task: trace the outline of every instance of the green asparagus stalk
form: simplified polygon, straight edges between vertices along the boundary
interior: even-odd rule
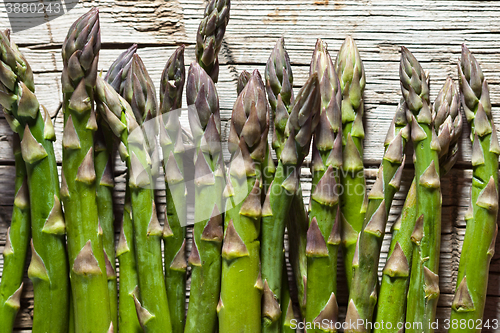
[[[137,144],[129,141],[129,150],[135,153],[136,161],[131,154],[128,167],[130,175],[129,182],[131,194],[131,202],[134,231],[134,242],[139,285],[139,295],[135,295],[135,302],[140,324],[146,332],[154,332],[158,330],[172,332],[172,324],[170,316],[170,310],[163,271],[163,264],[161,252],[161,239],[169,234],[167,225],[164,231],[160,232],[156,208],[154,200],[153,177],[156,173],[157,165],[153,162],[158,157],[156,148],[156,120],[151,120],[157,116],[158,111],[155,88],[144,64],[139,56],[134,52],[129,65],[123,69],[127,76],[123,83],[123,89],[120,93],[129,104],[137,122],[142,128],[135,133],[130,132],[129,138],[133,141],[137,137]],[[144,185],[134,184],[139,176],[135,175],[134,169],[141,170],[143,177]],[[155,128],[151,131],[151,125]]]
[[[6,113],[6,118],[21,138],[21,149],[23,158],[26,164],[30,202],[32,236],[32,260],[27,274],[33,282],[35,305],[34,311],[33,332],[67,332],[69,319],[69,286],[67,256],[64,237],[65,225],[59,197],[59,181],[52,140],[55,141],[55,132],[48,112],[42,105],[41,109],[34,92],[33,75],[31,69],[13,41],[9,39],[8,33],[0,32],[0,55],[3,69],[0,74],[0,101]]]
[[[293,76],[289,57],[284,46],[284,39],[280,38],[277,42],[268,60],[265,73],[268,96],[271,107],[273,123],[273,144],[278,160],[286,140],[285,129],[287,120],[291,111],[291,105],[294,99],[293,92]],[[309,223],[305,209],[299,178],[299,187],[293,200],[289,214],[287,226],[290,239],[294,246],[290,248],[290,259],[294,275],[295,285],[297,292],[298,300],[302,314],[301,317],[305,317],[305,289],[307,270],[307,260],[305,252],[306,244],[306,234]],[[276,169],[271,164],[271,170]],[[267,179],[266,171],[264,175]]]
[[[386,225],[393,198],[400,186],[405,157],[404,150],[410,134],[406,113],[405,103],[403,102],[398,107],[388,132],[385,142],[385,153],[375,182],[368,196],[368,203],[363,228],[358,239],[356,251],[353,261],[353,278],[349,295],[350,299],[346,316],[346,332],[361,332],[370,331],[366,323],[372,323],[373,313],[377,302],[378,280],[378,262]],[[359,318],[363,320],[363,324],[358,323]]]
[[[61,195],[65,206],[68,238],[68,249],[71,272],[70,273],[75,321],[75,332],[108,332],[112,327],[106,269],[106,263],[102,239],[103,231],[99,220],[96,199],[96,174],[94,168],[94,133],[97,129],[96,115],[94,109],[94,93],[100,42],[100,34],[98,10],[93,9],[76,21],[70,29],[63,45],[62,57],[64,65],[62,77],[62,89],[64,94],[63,107],[65,126],[63,140],[63,181],[61,187]]]
[[[137,122],[141,127],[142,135],[136,133],[137,137],[144,139],[143,146],[147,151],[138,151],[136,155],[141,164],[136,164],[138,169],[145,168],[145,173],[149,179],[144,186],[134,185],[132,181],[134,164],[131,157],[129,168],[129,184],[131,195],[132,219],[134,229],[134,243],[139,285],[139,291],[134,294],[134,298],[140,323],[145,331],[166,330],[172,329],[165,282],[160,280],[164,279],[163,270],[163,263],[161,253],[161,240],[167,233],[151,231],[151,228],[158,229],[156,208],[154,200],[153,178],[149,178],[156,175],[158,153],[155,149],[156,145],[157,122],[155,118],[158,113],[155,88],[142,59],[132,50],[127,50],[123,55],[122,61],[124,65],[122,75],[123,80],[120,93],[129,104]],[[137,145],[129,145],[130,150],[140,149],[141,142]],[[147,209],[146,215],[151,217],[147,220],[143,214],[145,208]],[[166,292],[158,294],[158,290]],[[150,315],[154,316],[152,321]],[[150,278],[153,282],[149,282]]]
[[[500,152],[496,129],[492,119],[491,107],[488,84],[477,61],[465,45],[463,45],[461,58],[458,67],[462,105],[471,128],[471,140],[473,147],[472,159],[473,173],[471,196],[471,205],[466,216],[467,225],[458,272],[456,292],[452,305],[450,332],[481,332],[477,325],[463,327],[460,323],[472,320],[475,324],[483,318],[488,282],[489,264],[494,253],[496,238],[498,231],[497,219],[498,211],[498,156]],[[455,321],[459,325],[452,325]]]
[[[25,269],[25,265],[30,237],[30,204],[27,180],[27,175],[26,166],[22,156],[19,135],[14,133],[13,136],[13,149],[15,160],[16,175],[15,176],[15,195],[10,228],[7,229],[6,242],[3,253],[4,263],[3,265],[2,278],[0,282],[0,331],[5,332],[12,332],[16,316],[20,308],[20,303],[23,286],[22,282]]]
[[[309,217],[312,221],[307,232],[307,261],[307,294],[306,323],[321,322],[320,329],[312,328],[310,332],[328,332],[334,330],[334,325],[323,325],[322,320],[328,319],[332,324],[337,321],[337,312],[330,310],[338,308],[335,296],[337,292],[337,257],[340,238],[339,219],[337,215],[339,198],[338,196],[339,170],[342,164],[341,110],[340,108],[341,98],[340,84],[332,61],[328,52],[326,43],[318,39],[312,59],[309,73],[318,73],[320,95],[321,93],[321,119],[314,135],[313,148],[313,159],[311,168],[312,176],[312,191],[309,209]],[[334,317],[324,317],[328,314]]]
[[[434,321],[437,302],[439,295],[439,275],[438,277],[441,228],[441,201],[439,155],[441,149],[434,121],[436,117],[435,111],[430,108],[427,78],[421,66],[409,50],[403,47],[400,68],[400,76],[402,92],[407,106],[411,113],[411,135],[415,151],[415,177],[417,181],[417,216],[423,215],[422,234],[415,238],[409,289],[406,318],[408,322],[415,323],[407,332],[433,332],[430,323]]]
[[[416,182],[414,179],[407,194],[400,217],[394,224],[392,228],[392,239],[387,261],[383,271],[382,281],[379,294],[376,318],[377,323],[386,323],[384,329],[380,328],[375,328],[373,333],[392,332],[396,333],[402,328],[400,324],[405,322],[406,298],[409,282],[413,248],[412,236],[416,239],[418,231],[414,234],[417,219]]]
[[[211,333],[217,330],[217,305],[219,301],[222,258],[221,256],[223,219],[220,213],[222,209],[222,194],[224,183],[224,177],[223,160],[220,141],[220,121],[219,100],[215,85],[210,77],[198,63],[193,62],[189,69],[186,87],[189,120],[196,150],[195,157],[195,220],[192,249],[188,262],[191,266],[191,285],[185,332],[204,332]]]
[[[135,118],[132,108],[125,99],[121,98],[107,82],[98,76],[96,85],[97,93],[97,108],[100,114],[121,142],[119,148],[122,159],[126,160],[130,178],[129,182],[130,186],[134,236],[134,244],[139,286],[139,292],[134,294],[137,313],[141,326],[145,332],[172,332],[165,283],[163,273],[163,265],[161,251],[161,238],[168,230],[163,230],[158,221],[154,199],[150,161],[143,132]]]
[[[160,118],[164,127],[159,129],[164,159],[164,166],[166,189],[166,220],[172,232],[170,236],[164,239],[165,277],[173,333],[182,333],[184,329],[185,319],[186,278],[187,266],[185,245],[187,216],[186,197],[186,186],[184,181],[184,148],[181,134],[182,132],[179,117],[182,104],[182,95],[185,79],[184,56],[184,46],[180,46],[168,60],[162,75],[160,89],[160,112],[164,115]]]
[[[221,48],[226,28],[229,21],[230,13],[230,0],[210,0],[205,9],[204,16],[200,24],[197,32],[196,49],[196,58],[201,67],[208,73],[214,83],[218,83],[219,67],[219,52]]]
[[[138,278],[133,237],[133,227],[130,198],[130,190],[128,186],[128,178],[127,181],[127,188],[125,196],[125,203],[123,213],[123,217],[119,241],[117,245],[116,254],[120,265],[119,304],[119,328],[120,332],[131,333],[139,333],[143,332],[137,315],[134,299],[134,295],[140,298],[138,287],[139,283]]]
[[[135,303],[133,297],[133,292],[138,285],[138,281],[133,240],[133,231],[130,198],[129,178],[127,175],[126,184],[126,194],[121,231],[120,241],[117,245],[117,257],[120,264],[120,292],[119,294],[120,302],[118,310],[118,320],[120,331],[129,332],[138,332],[142,330],[139,323],[135,307]],[[137,45],[134,44],[117,58],[110,67],[104,79],[119,93],[123,86],[131,66],[133,54],[137,51]],[[109,127],[101,117],[99,126],[105,128],[106,127],[108,142],[112,142],[109,138]],[[96,155],[96,173],[97,171],[97,160],[102,157]],[[110,292],[110,302],[113,303],[113,296]],[[105,250],[109,243],[105,242]],[[113,314],[113,305],[110,306]],[[111,286],[108,279],[108,287]]]
[[[364,106],[363,93],[366,83],[364,68],[357,48],[352,38],[348,36],[340,48],[335,65],[340,83],[342,94],[341,110],[343,145],[343,162],[341,178],[341,194],[340,201],[343,225],[341,226],[342,234],[343,255],[348,288],[351,290],[351,283],[353,276],[353,261],[357,240],[363,226],[366,209],[365,178],[363,160],[363,145],[364,133],[363,122]]]
[[[118,328],[118,297],[117,284],[114,223],[113,200],[113,189],[114,185],[112,160],[113,152],[113,137],[110,130],[105,123],[98,118],[99,127],[94,138],[94,149],[95,153],[94,164],[96,175],[96,199],[100,225],[103,232],[103,239],[102,239],[105,255],[107,277],[111,316],[115,333]]]
[[[280,320],[281,312],[280,306],[281,298],[282,274],[283,258],[282,254],[284,238],[285,224],[293,199],[298,188],[298,176],[303,159],[308,153],[312,135],[319,121],[320,100],[318,76],[315,72],[309,78],[298,94],[291,107],[291,112],[288,118],[284,134],[286,138],[284,147],[281,154],[273,183],[270,187],[262,211],[261,249],[262,277],[264,284],[264,288],[262,316],[262,332],[281,332]]]
[[[236,100],[232,113],[228,145],[231,156],[227,193],[224,245],[222,249],[223,263],[222,267],[221,294],[219,306],[219,331],[240,333],[247,332],[261,332],[261,294],[263,287],[260,272],[260,230],[262,205],[261,200],[262,166],[266,156],[267,140],[269,125],[268,113],[270,107],[267,100],[264,84],[259,72],[255,70],[247,84]]]

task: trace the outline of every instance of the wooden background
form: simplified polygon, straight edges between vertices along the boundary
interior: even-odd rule
[[[218,89],[221,100],[222,120],[226,124],[236,96],[236,78],[241,70],[259,69],[263,73],[265,63],[278,37],[284,36],[293,67],[295,91],[305,82],[316,38],[323,38],[328,44],[333,58],[347,34],[353,36],[359,48],[365,66],[367,82],[365,94],[366,118],[365,163],[370,187],[383,153],[383,140],[400,97],[398,71],[400,46],[404,45],[411,50],[431,76],[431,100],[435,97],[447,76],[457,79],[456,65],[461,49],[461,43],[466,43],[478,59],[489,82],[495,122],[500,127],[500,86],[498,76],[500,72],[500,3],[492,1],[437,1],[365,0],[359,1],[299,0],[233,0],[229,25],[223,43]],[[60,75],[62,68],[60,49],[68,29],[73,21],[93,6],[99,6],[102,37],[102,48],[99,68],[106,69],[119,54],[133,43],[139,43],[138,53],[143,59],[157,87],[165,62],[178,45],[186,44],[186,65],[194,60],[194,45],[196,30],[203,14],[204,0],[99,0],[80,3],[68,13],[50,22],[12,35],[31,65],[35,74],[37,97],[55,117],[61,101]],[[461,141],[459,162],[443,181],[443,215],[440,281],[441,294],[438,312],[440,323],[449,316],[465,225],[463,217],[469,201],[469,190],[471,182],[471,150],[467,127]],[[6,230],[10,222],[13,199],[14,177],[13,157],[8,141],[12,131],[0,114],[0,253],[4,247]],[[497,253],[492,260],[485,319],[500,319],[500,243],[497,243]],[[22,332],[30,332],[32,305],[32,288],[28,279],[16,327]],[[413,176],[413,168],[410,161],[405,172],[403,185],[395,200],[387,230],[398,215],[407,189]],[[116,170],[116,219],[121,220],[121,203],[123,199],[123,182],[122,169]],[[60,113],[55,119],[58,140],[56,144],[57,160],[61,160],[62,117]],[[342,268],[339,266],[339,302],[345,306],[340,310],[345,313],[346,294]],[[9,28],[5,6],[0,5],[0,28]],[[304,167],[304,198],[309,201],[309,170]],[[387,233],[379,267],[384,265],[390,237]],[[0,275],[4,264],[0,256]],[[227,126],[223,125],[223,133],[228,134]],[[165,200],[160,197],[159,202],[164,204]],[[484,328],[484,332],[495,332]]]

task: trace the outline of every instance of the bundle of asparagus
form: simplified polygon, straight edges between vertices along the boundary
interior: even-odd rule
[[[309,332],[335,332],[338,326],[337,281],[337,258],[339,245],[343,245],[349,295],[345,332],[371,332],[369,322],[390,323],[395,333],[403,322],[413,323],[405,332],[432,332],[439,292],[439,261],[441,222],[441,179],[458,160],[458,140],[462,131],[461,101],[471,128],[473,178],[470,209],[466,215],[467,225],[450,322],[451,332],[478,331],[452,323],[483,318],[489,267],[497,234],[499,145],[492,115],[488,84],[474,56],[464,45],[458,69],[461,95],[449,77],[431,107],[427,75],[413,55],[403,46],[399,73],[403,95],[384,142],[385,150],[374,186],[366,196],[363,157],[363,124],[365,75],[359,52],[350,36],[345,40],[334,64],[323,41],[317,41],[306,83],[294,97],[292,68],[281,37],[266,64],[265,85],[258,71],[240,73],[237,84],[238,95],[228,127],[228,149],[231,156],[226,170],[221,141],[224,133],[216,85],[219,71],[219,54],[229,17],[230,0],[210,0],[198,30],[195,57],[186,79],[183,45],[168,60],[160,80],[160,107],[153,83],[133,44],[113,63],[104,79],[97,75],[100,34],[98,10],[94,8],[74,22],[64,42],[62,83],[64,120],[62,180],[60,192],[53,144],[55,133],[48,111],[40,106],[35,95],[32,70],[7,32],[0,32],[0,103],[14,133],[16,174],[13,215],[5,246],[3,274],[0,286],[0,331],[11,332],[20,303],[24,263],[32,230],[32,259],[27,272],[35,287],[34,332],[118,332],[184,332],[294,332],[294,300]],[[391,203],[400,186],[405,159],[405,146],[411,135],[415,151],[415,175],[398,222],[394,223],[392,240],[379,291],[377,269]],[[124,213],[116,255],[120,264],[120,302],[118,307],[115,259],[113,201],[113,143],[127,167]],[[186,139],[193,141],[194,193],[196,201],[191,254],[186,259],[187,192]],[[166,191],[165,223],[162,227],[155,209],[154,185],[160,148],[163,154]],[[308,212],[304,207],[299,171],[312,143],[312,191]],[[289,291],[284,250],[285,227],[289,236],[289,253],[296,298],[292,299]],[[185,80],[191,134],[182,129],[180,117]],[[188,264],[192,267],[189,306],[186,317],[185,304]],[[272,145],[279,165],[275,166],[268,141],[269,117],[273,125]],[[387,331],[381,325],[374,332]]]

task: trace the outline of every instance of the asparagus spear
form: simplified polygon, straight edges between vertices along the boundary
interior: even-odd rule
[[[265,73],[268,96],[271,107],[273,123],[273,138],[272,142],[278,159],[279,159],[286,140],[285,129],[287,120],[291,111],[291,105],[294,99],[293,92],[293,76],[289,57],[284,47],[284,39],[280,38],[277,42],[268,60]],[[299,186],[294,197],[289,214],[287,226],[290,242],[294,244],[290,249],[290,258],[296,286],[298,299],[303,316],[305,316],[305,287],[307,271],[307,259],[305,254],[306,242],[306,234],[308,226],[308,219],[305,210],[303,197],[299,179]],[[270,164],[270,170],[275,169],[274,164]],[[264,175],[267,179],[266,173],[265,171]]]
[[[210,0],[205,9],[204,16],[200,24],[197,32],[196,49],[196,58],[201,67],[205,70],[212,79],[214,83],[218,83],[219,67],[219,59],[218,55],[221,48],[223,39],[230,15],[230,0]]]
[[[27,168],[32,230],[32,259],[28,273],[34,285],[35,306],[34,311],[33,332],[64,332],[68,330],[69,302],[69,286],[67,256],[64,239],[65,227],[59,196],[59,181],[52,140],[55,140],[55,132],[48,112],[42,105],[41,109],[34,92],[33,75],[31,69],[13,41],[9,40],[8,33],[0,32],[0,56],[3,69],[0,74],[1,90],[0,103],[3,107],[7,118],[21,139],[21,151]]]
[[[363,93],[365,86],[365,72],[358,50],[352,38],[348,36],[340,48],[335,65],[340,83],[342,94],[341,110],[343,145],[343,162],[341,180],[342,189],[340,201],[342,217],[342,243],[344,248],[343,255],[348,287],[350,291],[353,274],[353,261],[357,240],[363,226],[366,209],[365,181],[363,161],[363,143],[364,135],[363,120],[364,108]]]
[[[418,231],[414,234],[417,219],[416,182],[414,179],[407,194],[400,217],[394,224],[392,228],[392,239],[387,261],[383,271],[382,281],[378,299],[378,305],[376,315],[376,322],[380,323],[384,322],[386,329],[378,328],[374,328],[374,333],[391,332],[398,333],[401,323],[405,323],[406,297],[409,283],[410,269],[412,262],[412,254],[414,246],[412,238],[416,239]]]
[[[388,132],[385,142],[385,152],[375,183],[368,196],[368,204],[364,224],[357,243],[357,247],[353,262],[353,278],[349,295],[350,299],[346,316],[347,332],[355,332],[370,331],[364,324],[372,322],[373,313],[377,300],[378,276],[378,265],[381,247],[385,232],[385,228],[394,195],[399,190],[405,157],[404,151],[409,135],[409,126],[407,121],[405,103],[399,105]],[[357,322],[360,318],[364,321],[361,325]]]
[[[309,208],[309,217],[312,221],[307,232],[308,240],[307,253],[308,257],[307,274],[307,294],[306,323],[320,322],[324,319],[329,319],[333,324],[337,319],[337,312],[328,310],[338,308],[336,301],[337,285],[337,258],[340,235],[339,222],[336,218],[338,211],[338,197],[339,169],[342,164],[341,112],[340,108],[341,98],[340,84],[332,61],[328,52],[326,43],[318,39],[312,59],[309,73],[317,72],[320,84],[321,104],[321,116],[319,125],[316,129],[313,144],[313,159],[311,168],[312,176],[312,193]],[[334,326],[320,325],[321,329],[312,329],[311,332],[331,331]],[[329,318],[325,317],[326,313],[333,316]]]
[[[279,160],[285,141],[285,130],[286,124],[290,111],[290,107],[294,99],[293,90],[293,75],[289,56],[285,48],[284,38],[280,37],[276,43],[267,62],[265,72],[266,90],[271,108],[272,132],[272,148],[275,150],[276,156]],[[302,239],[300,230],[289,230],[295,226],[298,226],[297,221],[305,221],[305,223],[300,225],[307,230],[307,226],[308,222],[307,217],[303,218],[305,211],[302,196],[300,199],[294,198],[288,218],[288,229],[289,237],[294,238],[293,240],[289,239],[289,243],[297,245],[289,248],[290,260],[295,264],[302,262],[299,260],[305,258],[305,242],[296,242]],[[263,169],[264,185],[265,191],[264,196],[264,200],[275,175],[276,167],[268,146],[268,151],[267,160],[263,163],[268,167]],[[300,301],[304,300],[305,290],[303,275],[300,269],[293,269],[298,267],[292,268],[297,284],[297,294]],[[280,303],[281,308],[288,307],[287,303]],[[303,249],[304,256],[299,255],[301,249]],[[301,216],[297,216],[296,212],[300,212]],[[282,301],[284,302],[287,297],[283,297]],[[302,194],[300,189],[296,192]]]
[[[260,273],[260,247],[261,199],[262,165],[266,157],[267,139],[269,124],[268,114],[270,109],[266,96],[265,87],[259,72],[255,70],[247,84],[236,100],[231,117],[228,145],[231,156],[227,193],[224,245],[222,251],[223,262],[222,269],[221,292],[219,307],[219,332],[260,332],[261,303],[262,281]]]
[[[113,132],[121,141],[119,151],[122,157],[126,161],[129,172],[134,235],[134,244],[139,286],[139,293],[133,294],[140,323],[145,332],[172,332],[170,318],[163,271],[163,265],[161,251],[161,238],[168,230],[163,230],[158,221],[153,192],[151,170],[143,132],[136,120],[131,106],[113,90],[111,86],[98,76],[96,85],[97,93],[98,110]]]
[[[130,199],[129,177],[127,175],[126,182],[126,188],[125,203],[119,243],[117,245],[116,255],[120,265],[120,291],[119,296],[120,302],[118,310],[119,326],[120,330],[126,332],[140,332],[142,329],[139,323],[134,302],[133,295],[134,291],[138,285],[138,280],[133,239],[133,226]],[[126,79],[131,66],[133,54],[137,51],[137,45],[134,44],[117,58],[110,67],[104,79],[118,92],[123,89],[123,84]],[[109,127],[101,117],[99,125],[110,131]],[[96,173],[97,171],[97,160],[102,157],[96,155]],[[112,302],[112,296],[110,293],[110,302]],[[109,243],[105,242],[105,247]]]
[[[93,136],[97,126],[94,108],[94,92],[97,73],[98,54],[100,49],[100,34],[98,10],[94,8],[75,22],[70,29],[63,45],[62,57],[64,65],[62,77],[62,89],[64,94],[63,109],[65,126],[63,140],[63,181],[61,189],[66,215],[71,282],[76,332],[106,332],[112,327],[106,270],[106,264],[102,240],[103,233],[99,220],[96,199],[96,174],[94,168],[94,141]]]
[[[217,325],[217,306],[219,299],[221,271],[222,224],[223,220],[220,214],[222,203],[222,190],[224,181],[223,160],[220,142],[220,116],[218,95],[212,79],[198,63],[193,62],[189,69],[186,87],[186,93],[189,119],[196,149],[195,158],[195,223],[193,233],[193,245],[188,261],[192,268],[190,296],[186,323],[185,332],[215,332]]]
[[[111,132],[105,123],[98,118],[99,127],[94,138],[94,149],[95,153],[94,164],[96,175],[96,199],[100,225],[103,232],[102,239],[105,255],[107,277],[111,316],[114,329],[118,330],[118,300],[117,281],[116,266],[114,221],[113,202],[113,192],[114,182],[112,170],[113,166],[111,158],[113,151],[113,137]]]
[[[160,118],[164,127],[160,129],[160,134],[164,160],[164,167],[166,187],[166,220],[172,232],[171,236],[164,239],[165,277],[170,314],[174,333],[182,333],[184,329],[185,318],[186,278],[187,264],[185,246],[187,215],[186,200],[186,186],[184,181],[184,148],[181,133],[181,127],[179,119],[182,102],[182,95],[185,79],[184,56],[184,48],[182,44],[172,55],[167,62],[161,78],[160,93],[160,112],[164,115]]]
[[[421,66],[409,50],[403,47],[400,66],[400,76],[402,92],[407,106],[411,113],[411,135],[415,150],[415,177],[417,181],[417,217],[423,214],[422,239],[415,238],[416,245],[413,251],[413,255],[406,316],[408,322],[415,323],[407,332],[421,331],[432,332],[430,323],[434,321],[437,302],[439,295],[439,278],[438,274],[441,230],[441,197],[439,173],[439,159],[440,143],[436,133],[434,121],[437,115],[429,106],[429,90],[426,76]]]
[[[262,211],[261,249],[262,277],[264,284],[262,332],[277,332],[281,331],[280,320],[281,312],[280,308],[283,258],[282,254],[284,237],[285,222],[294,197],[298,187],[298,176],[303,159],[308,153],[312,135],[319,121],[320,100],[318,76],[315,72],[309,78],[298,94],[291,107],[292,110],[288,118],[284,134],[286,139],[277,168],[275,178],[269,189]]]
[[[455,296],[452,304],[451,325],[450,332],[480,332],[481,328],[471,328],[469,324],[464,328],[461,323],[472,319],[474,323],[481,321],[484,311],[488,281],[489,264],[494,253],[496,237],[498,230],[497,220],[498,208],[498,156],[500,152],[496,130],[492,118],[488,84],[477,61],[467,47],[463,44],[461,58],[458,67],[462,105],[471,128],[471,140],[473,147],[472,161],[473,169],[473,175],[471,195],[471,205],[466,215],[467,225],[458,272]],[[460,325],[452,325],[455,321]]]
[[[134,295],[140,298],[139,291],[137,287],[139,285],[135,253],[135,248],[133,240],[133,225],[130,198],[130,190],[127,178],[127,188],[125,196],[125,203],[123,213],[123,217],[119,241],[117,245],[116,254],[120,265],[119,304],[119,328],[121,332],[132,333],[139,333],[143,332],[137,315],[134,299]]]
[[[7,229],[6,242],[3,253],[4,262],[3,267],[2,278],[0,282],[0,331],[5,332],[12,332],[16,316],[20,308],[20,301],[23,288],[22,282],[25,269],[25,265],[30,236],[30,203],[28,190],[26,166],[22,156],[19,135],[14,133],[13,136],[13,149],[15,160],[16,175],[15,176],[15,196],[10,227]]]
[[[156,120],[150,120],[156,117],[158,112],[155,87],[140,56],[134,53],[129,68],[125,68],[126,78],[123,84],[123,89],[120,93],[129,104],[137,122],[142,127],[128,137],[134,141],[137,137],[137,144],[130,142],[128,146],[130,151],[135,153],[136,161],[131,154],[128,167],[130,175],[129,181],[134,231],[134,241],[140,296],[136,295],[135,299],[140,324],[146,332],[154,332],[158,330],[172,332],[172,324],[170,316],[170,311],[163,272],[163,264],[161,252],[161,238],[169,234],[168,224],[164,232],[160,232],[154,199],[153,178],[157,171],[154,161],[157,157],[156,144]],[[144,185],[135,183],[138,179],[134,169],[140,170],[144,177]]]

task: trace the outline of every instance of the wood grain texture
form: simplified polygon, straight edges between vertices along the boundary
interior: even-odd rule
[[[372,183],[383,152],[382,143],[400,97],[398,69],[401,45],[407,46],[431,75],[431,100],[435,97],[447,76],[457,79],[456,63],[461,51],[461,44],[465,42],[478,59],[489,82],[495,122],[500,129],[500,42],[497,35],[500,30],[500,3],[493,1],[461,1],[339,0],[233,0],[230,19],[221,53],[220,79],[217,87],[221,100],[222,133],[225,139],[228,132],[227,124],[236,95],[236,79],[239,71],[258,69],[263,73],[266,61],[277,38],[284,35],[292,63],[296,91],[306,80],[309,64],[316,38],[322,38],[328,43],[331,54],[334,58],[344,38],[349,34],[355,39],[364,62],[367,80],[365,95],[366,115],[365,161],[369,187]],[[165,62],[178,45],[186,44],[186,65],[194,60],[194,44],[196,31],[204,8],[203,0],[97,0],[82,2],[65,15],[39,26],[12,35],[35,71],[36,91],[40,100],[55,117],[62,98],[60,79],[62,67],[60,48],[71,23],[92,6],[99,6],[103,47],[100,56],[100,68],[105,70],[122,51],[133,43],[139,43],[139,52],[157,88]],[[441,322],[449,316],[461,246],[465,231],[464,214],[468,206],[471,175],[469,131],[466,126],[460,145],[460,156],[456,167],[443,181],[443,215],[440,281],[441,296],[437,316]],[[13,198],[13,158],[8,140],[11,130],[0,114],[0,253],[5,243],[5,233],[10,220]],[[500,242],[497,242],[497,254],[492,258],[485,319],[500,319]],[[404,175],[402,190],[396,196],[385,238],[379,269],[385,264],[390,238],[390,226],[399,214],[413,174],[411,161]],[[17,322],[18,332],[29,332],[33,304],[31,283],[27,280],[20,314]],[[123,165],[119,163],[116,171],[115,216],[120,221],[124,194]],[[62,116],[60,112],[54,120],[58,139],[55,146],[57,161],[61,161]],[[340,312],[345,314],[346,293],[342,265],[339,265],[339,302],[343,305]],[[307,203],[310,193],[310,171],[303,168],[304,197]],[[8,21],[5,6],[0,5],[0,28],[8,28]],[[165,203],[164,191],[158,190],[159,212]],[[0,256],[0,276],[4,261]],[[65,0],[67,4],[77,0]]]

